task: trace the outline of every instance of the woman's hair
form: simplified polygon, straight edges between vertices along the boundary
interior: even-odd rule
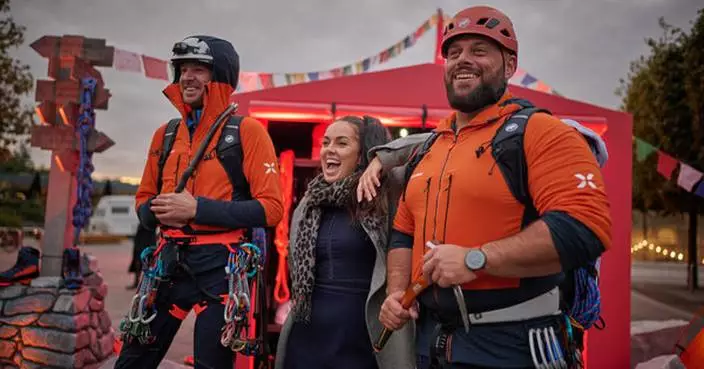
[[[336,121],[343,121],[352,124],[356,128],[360,148],[359,157],[359,164],[356,171],[351,175],[355,177],[353,181],[354,188],[356,189],[360,177],[369,164],[368,153],[371,148],[386,144],[391,141],[391,135],[388,129],[376,118],[366,115],[362,117],[352,116],[346,116],[336,119]],[[378,189],[376,198],[370,203],[365,200],[359,203],[356,198],[356,190],[350,201],[349,208],[355,219],[359,219],[363,216],[373,213],[378,214],[384,214],[388,212],[388,203],[389,195],[386,186],[382,186]]]

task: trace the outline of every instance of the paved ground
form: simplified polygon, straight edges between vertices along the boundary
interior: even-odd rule
[[[636,330],[643,329],[643,324],[652,324],[652,321],[681,320],[688,321],[697,309],[704,307],[704,289],[692,294],[684,288],[685,270],[683,265],[646,263],[633,263],[631,303],[632,308],[631,317],[632,325]],[[134,291],[124,289],[133,280],[127,269],[131,255],[131,243],[125,242],[121,244],[99,245],[91,245],[83,247],[84,252],[89,253],[97,258],[99,267],[109,288],[106,306],[113,322],[113,326],[117,331],[119,323],[127,309]],[[182,363],[183,356],[191,354],[194,318],[191,313],[183,325],[166,357],[173,363],[165,363],[164,367],[175,368],[174,363]],[[15,263],[16,253],[0,252],[0,270],[5,270]],[[701,279],[704,286],[704,272]]]

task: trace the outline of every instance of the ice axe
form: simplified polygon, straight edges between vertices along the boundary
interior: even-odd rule
[[[422,275],[420,275],[406,290],[401,300],[401,304],[404,309],[409,309],[415,300],[431,283]],[[465,331],[469,331],[469,324],[467,310],[465,305],[462,291],[459,285],[453,286],[453,291],[459,307],[465,329]],[[377,352],[381,351],[394,331],[384,328],[376,341],[373,345],[373,349]],[[436,246],[436,242],[428,241],[425,246],[432,249]]]
[[[174,192],[179,193],[183,191],[193,172],[204,155],[206,150],[218,129],[222,124],[230,118],[230,116],[236,112],[238,108],[238,104],[235,102],[230,102],[223,112],[219,114],[215,121],[208,130],[206,138],[202,142],[190,163],[183,173],[177,186]]]
[[[409,309],[412,305],[419,294],[427,288],[430,284],[428,280],[421,274],[406,290],[401,300],[401,304],[404,309]],[[391,336],[394,331],[387,328],[384,328],[374,344],[373,345],[373,349],[377,352],[381,351]]]

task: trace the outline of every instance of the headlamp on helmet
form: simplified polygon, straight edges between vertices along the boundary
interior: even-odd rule
[[[213,64],[213,58],[209,47],[206,42],[194,37],[190,37],[179,42],[175,43],[172,49],[171,63],[186,61],[195,61],[209,64]]]

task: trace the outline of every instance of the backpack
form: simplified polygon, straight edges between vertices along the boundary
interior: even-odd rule
[[[534,107],[529,101],[521,99],[510,99],[503,104],[509,104],[514,103],[520,105],[521,109],[513,113],[498,129],[491,142],[491,152],[496,164],[500,170],[512,194],[526,208],[521,225],[522,229],[538,218],[539,214],[533,203],[528,186],[527,164],[523,148],[526,125],[533,114],[540,112],[552,114],[548,111]],[[600,315],[600,292],[598,286],[598,269],[600,258],[588,266],[565,272],[565,281],[559,286],[562,298],[562,304],[568,315],[585,329],[594,326],[601,330],[605,326],[603,319]],[[439,135],[434,131],[410,158],[404,174],[404,200],[406,192],[405,188],[415,168],[427,153]],[[485,150],[483,145],[475,153],[479,157]],[[601,326],[596,325],[597,320],[601,322]]]
[[[239,130],[243,117],[234,114],[227,123],[223,127],[215,151],[216,156],[227,173],[233,188],[233,200],[240,201],[252,199],[250,192],[249,185],[243,173],[243,154]],[[172,149],[181,118],[175,118],[168,121],[164,134],[162,148],[158,162],[157,190],[160,191],[162,184],[162,176],[163,168]],[[203,157],[203,160],[213,160],[209,153]]]

